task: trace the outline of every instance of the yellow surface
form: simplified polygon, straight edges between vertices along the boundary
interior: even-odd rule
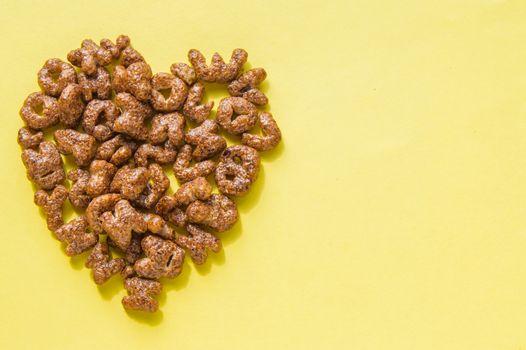
[[[0,1],[0,110],[2,240],[0,244],[0,349],[309,349],[526,349],[526,29],[526,3],[520,0],[362,1],[229,1],[225,2],[183,1],[50,1]],[[115,37],[126,32],[156,71],[167,71],[171,63],[185,59],[188,48],[201,48],[208,57],[216,50],[227,56],[234,47],[247,48],[250,65],[267,68],[269,105],[284,133],[284,144],[263,158],[263,172],[254,190],[240,202],[241,221],[232,232],[224,234],[224,250],[199,269],[188,263],[181,277],[165,286],[159,314],[150,318],[125,313],[119,301],[125,293],[118,278],[100,288],[95,287],[81,257],[69,260],[44,226],[44,219],[32,201],[33,189],[26,177],[14,135],[22,123],[17,113],[26,95],[37,89],[36,73],[46,58],[65,55],[85,38]]]

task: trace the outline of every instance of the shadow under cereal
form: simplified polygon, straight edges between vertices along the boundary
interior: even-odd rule
[[[187,256],[184,261],[183,267],[180,275],[173,279],[165,279],[162,281],[163,287],[163,291],[159,299],[161,304],[164,304],[166,296],[166,292],[173,290],[177,291],[186,287],[189,281],[191,266],[189,265],[193,264],[189,258],[189,256]]]
[[[87,258],[91,252],[91,250],[90,250],[81,254],[70,257],[69,261],[72,268],[76,270],[80,270],[84,268],[85,268],[85,262]],[[64,249],[65,251],[65,244],[62,244],[62,248],[64,252],[64,255],[66,255]]]
[[[107,281],[103,284],[101,285],[97,285],[97,288],[100,295],[106,300],[110,300],[114,298],[119,292],[123,290],[123,279],[119,276],[114,276]]]
[[[245,196],[236,198],[235,199],[238,209],[240,213],[240,220],[242,220],[242,214],[250,211],[257,204],[259,200],[264,187],[265,181],[265,174],[264,167],[260,165],[260,170],[257,178],[249,192]]]
[[[159,309],[157,312],[153,313],[143,312],[141,311],[125,310],[126,313],[129,318],[139,323],[146,324],[150,326],[155,326],[161,323],[164,317],[163,314],[162,310]]]
[[[194,265],[197,272],[201,275],[205,275],[209,274],[211,270],[213,265],[224,265],[225,261],[225,256],[224,249],[221,249],[221,251],[217,253],[209,252],[208,256],[205,263],[201,265],[197,265],[197,264]]]

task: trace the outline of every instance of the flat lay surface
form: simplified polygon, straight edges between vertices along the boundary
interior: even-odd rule
[[[89,349],[99,345],[129,349],[248,349],[316,349],[333,347],[359,349],[526,349],[526,255],[526,73],[526,4],[519,1],[486,0],[404,1],[254,2],[232,1],[226,4],[203,1],[52,2],[0,0],[0,55],[1,177],[0,215],[4,228],[0,250],[2,285],[0,289],[0,349]],[[187,258],[180,276],[164,284],[158,314],[144,315],[124,312],[120,300],[126,293],[118,276],[98,288],[84,264],[87,255],[70,258],[45,226],[45,216],[33,202],[34,189],[26,177],[15,135],[23,123],[18,113],[26,96],[39,89],[35,74],[49,57],[63,58],[85,38],[113,38],[127,33],[155,72],[169,72],[172,62],[187,62],[188,49],[197,48],[208,58],[216,51],[227,58],[235,47],[248,51],[246,68],[264,67],[268,75],[262,89],[270,101],[268,108],[282,129],[283,141],[276,149],[262,155],[261,172],[251,192],[237,202],[241,220],[221,237],[223,249],[198,268]],[[205,98],[217,102],[228,95],[227,90],[211,84]],[[169,174],[172,191],[179,187],[173,174]]]

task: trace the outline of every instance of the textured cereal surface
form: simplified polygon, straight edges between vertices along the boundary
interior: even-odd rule
[[[19,129],[17,136],[28,177],[37,188],[33,200],[46,216],[48,228],[62,244],[66,255],[73,256],[90,252],[84,266],[92,270],[93,281],[100,286],[113,277],[122,278],[128,294],[121,300],[124,309],[148,312],[158,311],[159,304],[155,297],[161,292],[163,278],[176,278],[182,271],[186,254],[196,264],[204,264],[209,254],[219,252],[223,246],[216,233],[229,230],[240,219],[234,197],[246,194],[256,180],[260,165],[259,151],[268,151],[281,141],[281,132],[271,113],[258,110],[258,106],[267,105],[268,99],[259,87],[268,75],[262,67],[243,71],[248,55],[244,49],[234,49],[227,63],[218,53],[213,54],[209,63],[200,51],[193,49],[188,52],[189,63],[172,63],[169,72],[154,73],[142,54],[133,47],[129,36],[121,35],[114,40],[104,38],[97,43],[87,38],[67,54],[67,61],[59,58],[49,58],[37,73],[37,81],[41,91],[31,93],[23,102],[20,113],[24,126]],[[208,83],[220,84],[230,95],[219,102],[215,119],[211,119],[214,101],[205,101],[205,90]],[[74,207],[78,215],[65,223],[63,213],[67,200]],[[172,166],[177,183],[170,193],[171,183],[162,166]],[[239,144],[228,147],[225,133],[234,135]],[[65,172],[63,156],[75,165]],[[54,143],[43,136],[51,130]],[[256,124],[261,128],[261,135],[252,131]],[[214,181],[219,192],[214,194]],[[113,258],[115,251],[122,257]]]

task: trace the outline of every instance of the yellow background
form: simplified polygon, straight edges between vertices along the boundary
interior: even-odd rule
[[[0,349],[326,349],[526,349],[526,3],[520,0],[286,1],[71,1],[0,1],[0,115],[2,240],[0,244]],[[263,158],[263,172],[254,190],[239,203],[241,223],[223,236],[224,250],[199,269],[188,262],[181,277],[165,285],[159,314],[148,318],[125,313],[119,301],[124,294],[119,277],[98,289],[82,266],[84,257],[69,260],[45,227],[43,216],[32,202],[33,188],[26,179],[15,135],[22,122],[17,113],[26,95],[37,90],[36,73],[47,57],[63,57],[84,38],[114,37],[126,32],[156,71],[168,71],[170,63],[185,60],[188,49],[199,48],[209,57],[216,50],[227,57],[235,46],[248,50],[250,66],[265,66],[269,76],[264,88],[270,99],[270,107],[282,129],[285,142]]]

